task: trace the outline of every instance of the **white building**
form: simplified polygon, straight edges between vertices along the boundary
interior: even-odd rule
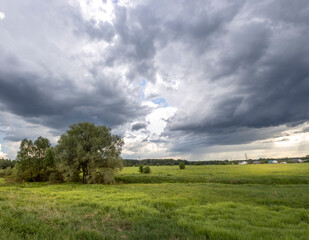
[[[238,165],[246,165],[248,163],[245,161],[238,163]]]

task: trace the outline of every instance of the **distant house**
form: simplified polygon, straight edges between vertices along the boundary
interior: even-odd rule
[[[274,160],[270,160],[269,159],[268,164],[278,164],[278,161]]]
[[[280,162],[280,164],[287,164],[287,162]]]
[[[251,164],[260,164],[260,161],[255,161]]]
[[[238,163],[238,165],[244,165],[249,164],[245,161]]]
[[[301,159],[293,159],[289,162],[294,163],[299,163],[299,160],[302,161]]]
[[[296,161],[299,163],[303,163],[303,160],[299,159]]]

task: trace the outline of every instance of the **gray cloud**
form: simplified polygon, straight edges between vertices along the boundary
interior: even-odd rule
[[[131,130],[133,131],[137,131],[143,129],[144,129],[148,126],[147,125],[146,123],[138,122],[140,123],[136,123],[132,125]]]
[[[212,82],[212,94],[199,95],[197,100],[191,105],[186,105],[169,121],[168,132],[179,132],[187,136],[187,142],[184,140],[184,145],[194,145],[194,140],[190,139],[190,134],[197,134],[197,142],[204,146],[219,144],[237,144],[246,143],[272,136],[268,134],[262,134],[266,128],[283,125],[294,126],[309,120],[309,112],[307,107],[309,84],[308,56],[309,52],[307,41],[309,37],[309,32],[305,27],[308,23],[308,19],[304,13],[308,11],[308,2],[302,1],[294,4],[290,3],[286,5],[279,1],[263,1],[259,4],[246,3],[245,7],[239,12],[239,16],[248,15],[239,21],[237,17],[226,27],[227,31],[218,35],[215,43],[204,52],[215,52],[219,58],[213,63],[217,66],[213,69],[209,68],[207,73],[201,76],[194,84],[202,86],[204,81]],[[302,12],[301,17],[286,16],[286,12],[290,12],[291,6]],[[205,112],[201,111],[205,106],[209,109]],[[227,90],[224,97],[220,92]]]
[[[0,22],[0,111],[12,114],[0,117],[0,124],[9,124],[9,117],[17,116],[36,127],[46,127],[45,132],[55,136],[70,124],[79,121],[89,121],[114,127],[125,126],[136,132],[147,127],[143,119],[151,110],[142,104],[143,98],[138,84],[145,78],[155,89],[145,97],[163,97],[171,107],[177,108],[176,114],[170,119],[164,133],[174,152],[188,152],[192,149],[218,145],[237,145],[281,135],[282,131],[308,121],[309,83],[309,52],[308,41],[309,5],[307,1],[265,0],[257,2],[242,0],[232,1],[222,0],[162,2],[154,0],[135,2],[133,6],[121,6],[115,3],[115,16],[112,22],[103,22],[92,17],[85,19],[79,4],[71,4],[58,0],[47,3],[33,0],[17,4],[1,0],[1,9],[6,15],[5,20]],[[16,141],[20,138],[17,131],[5,132],[7,140]],[[158,74],[163,79],[158,83]],[[153,143],[162,141],[151,139]]]
[[[128,83],[121,81],[122,76],[117,72],[112,73],[105,71],[104,65],[97,65],[105,56],[92,57],[82,49],[90,36],[90,41],[111,41],[114,36],[114,29],[110,23],[99,22],[97,26],[94,20],[89,21],[83,20],[78,8],[72,7],[60,1],[55,1],[50,4],[41,3],[33,7],[34,1],[28,1],[15,8],[10,7],[12,3],[3,3],[2,10],[6,12],[7,19],[0,27],[4,34],[0,41],[0,109],[14,114],[31,123],[63,130],[72,123],[80,121],[89,121],[114,127],[135,119],[136,115],[142,115],[147,113],[147,108],[140,105],[138,87],[130,87]],[[5,137],[6,140],[15,141],[20,140],[20,137],[12,132]],[[4,121],[0,116],[0,123]],[[23,14],[19,14],[22,8]]]

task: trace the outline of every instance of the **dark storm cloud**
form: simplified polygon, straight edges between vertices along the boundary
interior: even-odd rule
[[[54,1],[50,4],[42,4],[31,6],[37,2],[33,0],[14,8],[8,3],[3,4],[2,9],[7,15],[6,22],[1,23],[0,29],[3,33],[0,42],[0,110],[12,113],[31,123],[63,130],[70,124],[80,121],[89,121],[114,127],[135,119],[136,115],[142,115],[148,112],[145,107],[140,106],[138,95],[138,89],[129,88],[127,84],[119,81],[120,76],[118,72],[106,74],[103,70],[104,66],[95,64],[101,59],[83,63],[84,59],[89,56],[82,51],[85,40],[83,34],[91,40],[110,42],[115,34],[112,25],[106,22],[97,23],[92,20],[83,20],[79,8],[72,7],[60,1]],[[6,135],[6,140],[16,141],[21,139],[17,131]],[[22,7],[23,15],[18,14]],[[4,121],[0,115],[0,123]],[[21,25],[23,29],[19,29]]]
[[[114,45],[107,50],[107,56],[103,64],[114,66],[120,64],[128,64],[131,70],[127,73],[127,77],[132,80],[139,78],[146,78],[149,80],[154,80],[155,70],[153,59],[156,53],[155,41],[160,35],[159,25],[156,24],[156,19],[152,11],[148,7],[140,6],[131,10],[124,7],[116,7],[116,18],[114,24],[115,31],[118,37]]]
[[[197,1],[189,4],[185,1],[172,2],[146,1],[133,8],[116,7],[116,18],[114,24],[115,32],[118,38],[114,45],[107,50],[107,57],[104,63],[112,66],[125,63],[130,65],[130,71],[126,74],[130,79],[141,78],[145,78],[150,81],[155,81],[155,76],[157,68],[154,59],[158,51],[171,42],[178,41],[185,43],[190,46],[196,45],[200,48],[206,48],[208,43],[207,39],[224,29],[225,24],[232,20],[242,5],[243,1],[236,1],[221,8],[215,8],[208,12],[211,1]],[[199,53],[201,49],[193,48]]]
[[[71,123],[78,121],[90,121],[111,126],[115,126],[127,121],[135,117],[137,113],[141,113],[142,108],[127,101],[121,90],[117,89],[117,85],[111,87],[107,84],[97,83],[94,90],[88,93],[76,88],[76,86],[68,81],[64,82],[65,86],[53,84],[57,79],[51,77],[42,81],[36,75],[23,73],[12,73],[6,74],[0,71],[0,99],[2,104],[6,110],[35,122],[57,128],[67,127]]]
[[[286,5],[280,1],[263,1],[257,4],[247,1],[246,5],[241,11],[252,14],[244,22],[240,21],[236,27],[232,24],[228,27],[228,31],[223,33],[216,40],[221,49],[211,49],[217,51],[219,57],[216,63],[216,70],[211,72],[208,76],[215,87],[214,96],[219,89],[229,88],[233,89],[224,96],[220,95],[214,98],[210,111],[203,115],[200,111],[209,100],[209,95],[201,96],[195,105],[191,106],[194,110],[190,112],[190,118],[186,117],[183,111],[178,112],[173,119],[169,121],[169,130],[179,132],[188,136],[183,145],[194,145],[195,140],[204,146],[219,144],[238,144],[250,142],[272,136],[268,134],[260,134],[268,128],[282,125],[293,126],[300,124],[309,120],[309,112],[308,107],[309,97],[308,93],[309,89],[309,49],[308,45],[309,33],[307,26],[309,22],[309,5],[307,1],[289,2]],[[198,135],[192,140],[189,135],[193,133]],[[249,129],[250,135],[243,131],[244,127]],[[300,16],[296,17],[296,12],[300,12]],[[291,15],[291,9],[296,11]],[[199,119],[198,122],[194,115]]]
[[[0,24],[0,110],[14,114],[29,122],[49,127],[56,131],[78,121],[89,121],[114,127],[141,119],[150,111],[141,105],[142,97],[138,87],[134,87],[143,79],[155,85],[157,73],[163,76],[168,91],[164,92],[159,90],[148,95],[166,98],[167,102],[178,109],[174,117],[168,121],[165,133],[174,144],[173,151],[186,152],[195,147],[249,143],[258,140],[280,135],[283,126],[295,126],[309,120],[308,104],[309,100],[309,43],[309,4],[307,0],[293,1],[284,0],[244,1],[211,0],[203,1],[141,1],[133,6],[119,6],[115,3],[115,17],[112,22],[104,22],[93,18],[85,19],[78,4],[73,6],[59,0],[44,2],[33,0],[15,4],[11,2],[0,0],[1,9],[7,16]],[[140,122],[131,126],[132,132],[146,128],[145,123]],[[17,139],[15,133],[5,136],[12,141]],[[171,88],[171,82],[179,81],[179,88]]]
[[[178,152],[192,152],[193,150],[205,147],[217,145],[234,145],[234,146],[246,143],[250,143],[255,141],[258,139],[267,139],[276,136],[286,128],[281,127],[261,129],[257,128],[248,128],[244,127],[236,128],[235,127],[228,129],[223,129],[219,130],[217,129],[213,129],[208,132],[195,133],[183,134],[183,132],[170,134],[175,140],[173,146],[171,147],[171,151]]]
[[[112,24],[105,22],[98,22],[92,19],[84,20],[78,7],[73,7],[63,4],[59,0],[50,5],[42,4],[41,8],[48,12],[55,8],[60,10],[58,15],[52,15],[56,20],[55,25],[48,26],[52,33],[56,31],[55,35],[48,35],[52,39],[58,39],[65,29],[57,30],[58,25],[64,22],[67,34],[71,32],[79,37],[84,34],[97,41],[103,40],[109,43],[117,34],[117,39],[114,44],[106,49],[104,57],[96,61],[100,65],[85,66],[94,79],[90,79],[89,85],[96,90],[86,91],[78,88],[78,84],[73,81],[72,76],[66,76],[63,80],[63,73],[52,72],[55,70],[44,66],[46,72],[40,73],[33,69],[27,68],[16,52],[11,59],[3,57],[2,62],[0,81],[1,102],[5,109],[32,122],[47,125],[54,128],[62,128],[73,122],[80,121],[92,121],[113,126],[129,121],[138,115],[142,115],[143,108],[133,101],[129,101],[126,96],[127,92],[120,88],[124,87],[107,83],[111,81],[110,76],[105,76],[99,73],[101,66],[115,66],[121,64],[128,64],[130,71],[125,74],[130,81],[143,77],[153,82],[156,69],[154,65],[154,57],[156,53],[156,43],[162,48],[167,42],[180,38],[185,38],[187,42],[203,39],[220,28],[236,14],[239,5],[233,4],[209,14],[206,7],[200,2],[188,5],[183,2],[167,5],[163,12],[162,5],[155,2],[150,2],[131,8],[116,6],[115,20]],[[31,16],[24,23],[31,22],[33,12],[40,16],[39,5],[34,8],[27,8],[25,15]],[[35,23],[40,30],[50,23],[48,18],[44,18],[42,22]],[[174,9],[175,6],[178,10],[175,17],[167,18],[163,16]],[[10,71],[6,70],[12,59],[17,63]],[[39,37],[38,41],[49,42],[49,38]],[[33,58],[33,63],[43,65],[37,59]],[[22,37],[31,41],[30,36],[23,35]],[[14,13],[7,5],[6,11]],[[26,25],[25,29],[32,29],[32,26]],[[44,51],[52,51],[52,49],[44,49]],[[11,18],[12,25],[16,25]],[[9,25],[6,30],[11,31]],[[84,56],[80,55],[76,57],[82,58]],[[16,66],[21,65],[19,70]]]
[[[132,125],[131,130],[133,131],[137,131],[143,129],[144,129],[148,126],[147,125],[146,123],[138,122],[140,123],[136,123]]]

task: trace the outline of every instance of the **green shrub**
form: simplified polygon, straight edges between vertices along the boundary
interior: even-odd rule
[[[0,170],[0,178],[4,177],[5,175],[5,171],[1,169]]]
[[[6,168],[5,171],[5,177],[8,177],[12,175],[13,173],[13,171],[11,167],[10,166]]]
[[[59,183],[63,182],[63,179],[61,173],[58,171],[53,171],[49,174],[49,178],[48,181],[52,183]]]
[[[114,176],[117,170],[111,169],[106,168],[108,169],[101,168],[103,169],[98,169],[96,173],[93,175],[88,177],[87,179],[87,183],[94,184],[113,184],[115,183],[115,179]]]
[[[143,165],[139,165],[139,172],[142,173],[143,173]]]
[[[151,170],[149,166],[147,166],[143,168],[143,173],[148,174],[152,171]]]
[[[181,169],[185,169],[185,165],[184,162],[180,162],[179,165],[180,170]]]

